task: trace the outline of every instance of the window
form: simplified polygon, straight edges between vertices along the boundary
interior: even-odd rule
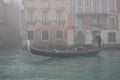
[[[105,13],[107,12],[107,0],[101,0],[101,2],[102,12]],[[110,1],[111,1],[112,0],[110,0]]]
[[[93,0],[93,8],[98,8],[99,6],[99,0]]]
[[[77,17],[77,26],[81,26],[84,25],[84,18],[82,17]]]
[[[35,8],[32,8],[28,9],[28,24],[33,25],[35,24]]]
[[[93,17],[92,22],[92,26],[97,27],[101,26],[100,25],[100,21],[99,17]]]
[[[69,0],[69,8],[70,10],[74,10],[75,8],[75,0]]]
[[[0,9],[2,14],[3,12],[2,7],[4,6],[1,5],[1,1],[0,3]],[[0,20],[2,16],[0,13]]]
[[[89,8],[91,5],[91,0],[85,0],[85,7]]]
[[[108,35],[108,42],[116,42],[116,36],[115,32],[109,32]]]
[[[49,40],[49,35],[48,31],[42,31],[42,40]]]
[[[98,13],[99,9],[99,5],[100,1],[99,3],[100,0],[93,0],[93,11],[94,13]]]
[[[58,21],[63,20],[63,11],[61,10],[57,10],[56,13],[56,20]]]
[[[63,38],[63,32],[61,31],[57,31],[56,34],[56,38]]]
[[[115,10],[115,5],[116,7],[115,2],[117,1],[113,0],[109,0],[109,4],[110,12],[114,12]]]
[[[30,40],[34,40],[34,31],[28,31],[27,34],[27,39]]]
[[[65,23],[64,18],[63,10],[61,8],[60,10],[56,10],[56,25],[64,25],[64,21]]]
[[[48,25],[48,17],[49,11],[50,10],[46,9],[42,11],[42,25]]]
[[[83,0],[77,0],[78,7],[83,7]]]
[[[116,25],[116,17],[109,17],[108,20],[108,26],[111,27],[115,27]]]

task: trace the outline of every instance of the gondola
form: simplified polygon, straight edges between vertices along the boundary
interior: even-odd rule
[[[52,50],[38,49],[31,46],[30,45],[30,50],[32,54],[42,56],[55,57],[73,57],[86,56],[94,56],[98,54],[101,50],[102,49],[93,49],[86,51],[63,51],[59,50],[61,51],[56,50],[58,51]]]

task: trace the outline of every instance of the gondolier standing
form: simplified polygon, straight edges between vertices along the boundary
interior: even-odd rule
[[[96,41],[99,48],[101,47],[101,43],[102,41],[101,37],[99,33],[98,32],[95,39],[95,43]]]

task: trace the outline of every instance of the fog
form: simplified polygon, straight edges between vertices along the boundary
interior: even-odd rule
[[[16,3],[20,3],[19,4],[21,8],[22,9],[23,9],[22,2],[21,4],[22,0],[4,0],[5,3],[10,3],[8,2],[12,1]]]
[[[120,0],[0,0],[0,80],[119,80],[120,78]]]
[[[102,41],[102,43],[105,43],[108,47],[109,45],[113,46],[120,45],[120,38],[119,33],[120,35],[119,15],[120,11],[119,6],[119,0],[98,0],[100,1],[92,0],[59,0],[61,1],[55,0],[24,0],[22,5],[22,0],[4,0],[5,4],[0,4],[1,5],[3,6],[0,10],[2,14],[0,16],[2,17],[0,21],[1,21],[0,26],[1,26],[0,31],[0,37],[1,41],[0,42],[0,46],[7,45],[8,46],[19,43],[16,41],[22,41],[21,45],[27,46],[26,45],[26,40],[29,40],[34,44],[38,46],[42,45],[47,46],[54,46],[58,45],[63,46],[86,45],[93,45],[95,38],[97,34],[100,34]]]
[[[13,2],[12,0],[10,1],[6,0],[8,1],[5,1],[5,3],[0,2],[1,7],[0,10],[1,12],[0,17],[1,15],[0,22],[1,22],[0,25],[0,35],[1,33],[0,38],[0,47],[13,47],[20,46],[21,44],[21,36],[22,26],[21,17],[22,19],[21,14],[21,7],[19,2],[15,0]]]
[[[6,2],[12,1],[21,3],[22,0],[3,0]]]

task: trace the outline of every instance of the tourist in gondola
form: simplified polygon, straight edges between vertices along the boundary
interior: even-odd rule
[[[78,46],[77,51],[88,51],[88,48],[84,47],[79,47]]]

